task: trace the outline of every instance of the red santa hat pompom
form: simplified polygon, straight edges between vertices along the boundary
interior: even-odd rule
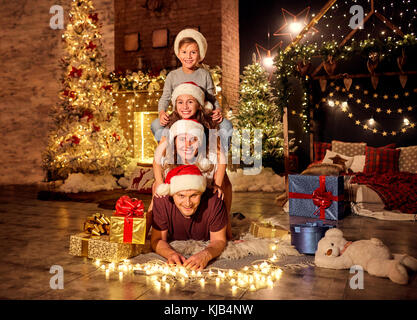
[[[198,167],[194,165],[181,165],[169,171],[165,179],[165,183],[158,186],[156,190],[156,193],[162,196],[169,195],[173,195],[178,192],[188,190],[196,190],[202,192],[204,192],[206,188],[206,179],[201,173]]]

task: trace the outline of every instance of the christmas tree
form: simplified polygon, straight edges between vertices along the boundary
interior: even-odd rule
[[[268,80],[269,74],[259,63],[255,62],[245,67],[242,75],[239,91],[240,95],[240,99],[237,107],[238,111],[235,128],[241,131],[246,128],[252,132],[256,129],[262,129],[262,160],[268,162],[282,160],[283,156],[283,131],[281,119],[281,114],[280,110],[273,100],[272,89]]]
[[[60,93],[61,103],[53,108],[53,116],[55,123],[55,128],[50,135],[47,149],[44,155],[44,167],[47,171],[49,180],[64,179],[71,173],[112,174],[121,174],[129,160],[130,154],[127,143],[121,131],[117,115],[117,111],[112,94],[112,86],[105,77],[106,72],[99,22],[91,1],[85,0],[73,0],[69,16],[69,22],[62,37],[66,54],[62,60],[63,70],[62,82],[63,87]]]

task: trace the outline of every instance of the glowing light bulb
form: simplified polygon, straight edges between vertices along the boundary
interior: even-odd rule
[[[295,34],[301,33],[299,32],[303,29],[303,25],[301,23],[297,22],[292,22],[289,26],[290,31]]]
[[[263,63],[266,68],[269,68],[273,66],[273,58],[271,57],[266,57],[263,59]]]
[[[408,119],[406,118],[405,117],[403,121],[405,125],[409,125],[410,123]]]
[[[217,276],[215,281],[216,283],[216,288],[218,288],[220,283],[220,278],[218,277]]]
[[[335,102],[333,100],[329,100],[328,103],[328,104],[330,107],[334,107],[335,106]]]

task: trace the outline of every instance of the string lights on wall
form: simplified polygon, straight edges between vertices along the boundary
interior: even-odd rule
[[[380,134],[384,136],[395,136],[399,134],[404,134],[410,129],[414,129],[416,125],[410,118],[411,115],[407,115],[408,112],[412,112],[416,107],[412,105],[395,107],[392,101],[397,102],[402,99],[410,99],[410,101],[415,101],[413,94],[417,93],[415,88],[411,94],[408,90],[402,93],[383,94],[371,93],[367,89],[363,89],[357,84],[351,92],[340,86],[335,86],[334,82],[330,85],[336,87],[328,94],[327,98],[322,98],[321,103],[333,109],[341,111],[358,126],[362,127],[362,129],[370,131],[375,134]],[[375,116],[382,117],[386,117],[395,118],[402,117],[401,126],[393,131],[386,128],[381,128]],[[354,112],[352,107],[354,104],[364,111],[371,114],[367,120],[360,120],[358,116]],[[355,91],[363,95],[362,99],[355,95]],[[316,104],[317,109],[321,104]],[[380,102],[381,98],[383,102]]]
[[[156,147],[156,143],[151,132],[150,127],[152,121],[158,117],[157,106],[162,91],[120,91],[115,93],[116,103],[119,107],[121,125],[130,148],[133,152],[135,158],[139,158],[144,163],[151,163],[153,157],[154,147]]]

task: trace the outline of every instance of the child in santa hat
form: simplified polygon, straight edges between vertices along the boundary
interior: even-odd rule
[[[215,87],[209,71],[201,67],[200,64],[203,60],[206,54],[207,48],[207,42],[205,38],[199,31],[192,29],[183,29],[176,37],[174,44],[174,49],[175,53],[183,66],[170,72],[165,80],[163,92],[158,104],[159,117],[152,122],[151,127],[152,132],[158,142],[160,141],[164,133],[164,128],[170,123],[170,118],[166,111],[172,98],[173,91],[179,85],[185,82],[194,82],[204,90],[209,98],[214,102],[214,107],[211,114],[211,119],[220,129],[222,141],[224,145],[229,145],[230,137],[233,130],[233,126],[229,120],[223,118],[220,105],[214,96],[215,92]]]

